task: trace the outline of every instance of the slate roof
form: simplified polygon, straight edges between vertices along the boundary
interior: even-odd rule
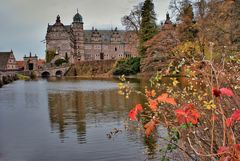
[[[101,36],[102,38],[102,43],[109,43],[111,42],[111,38],[113,31],[111,30],[97,30]],[[84,30],[84,35],[85,43],[90,43],[91,41],[92,30]],[[124,42],[124,35],[125,31],[121,30],[116,31],[119,33],[121,38],[121,42]]]
[[[105,43],[111,43],[111,37],[114,32],[116,32],[120,35],[121,39],[121,43],[122,43],[126,42],[124,40],[124,33],[127,31],[121,30],[116,30],[118,31],[110,30],[97,30],[97,32],[101,35],[102,41],[100,42]],[[91,43],[91,38],[93,30],[84,30],[84,39],[85,43]],[[72,31],[71,25],[65,25],[61,24],[67,32],[69,33],[73,32]],[[54,27],[56,24],[55,24],[53,25],[48,25],[48,30],[46,31],[50,32],[53,26]],[[56,25],[61,25],[59,24],[58,24]],[[96,33],[96,30],[95,31]]]
[[[4,70],[5,69],[11,54],[13,53],[11,52],[0,52],[0,69]]]
[[[24,68],[24,64],[25,65],[23,60],[19,60],[21,61],[16,61],[16,65],[18,69],[23,68]]]
[[[68,33],[72,32],[71,31],[71,25],[63,25],[63,26]],[[53,25],[48,25],[47,31],[50,32],[53,26],[54,28],[54,25]]]
[[[68,31],[66,32],[71,32],[71,26],[69,25],[65,25],[64,28]]]

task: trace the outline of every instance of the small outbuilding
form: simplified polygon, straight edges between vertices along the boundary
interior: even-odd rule
[[[0,71],[13,71],[17,69],[15,56],[14,55],[12,50],[9,52],[0,52]]]

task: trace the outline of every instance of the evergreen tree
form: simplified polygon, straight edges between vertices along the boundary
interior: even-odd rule
[[[143,46],[144,42],[148,41],[149,40],[156,34],[158,30],[157,31],[156,18],[156,14],[154,10],[154,5],[152,1],[153,0],[145,0],[144,4],[143,5],[141,15],[142,19],[140,27],[140,51],[143,55],[145,50]]]

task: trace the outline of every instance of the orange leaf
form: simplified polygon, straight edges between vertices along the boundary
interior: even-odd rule
[[[158,96],[157,100],[160,102],[165,102],[166,98],[167,100],[168,94],[166,93],[161,94],[163,95]]]
[[[172,105],[176,106],[177,104],[174,98],[167,98],[166,101],[166,103],[172,104]]]
[[[158,96],[157,100],[159,101],[157,102],[162,102],[171,104],[176,106],[177,104],[174,98],[168,97],[168,94],[166,93],[161,94],[163,95]]]
[[[154,113],[157,109],[158,102],[155,100],[150,99],[148,100],[149,102],[149,106]]]
[[[151,96],[154,97],[156,96],[156,94],[155,90],[152,90],[151,92]]]
[[[146,136],[148,137],[152,132],[155,128],[156,122],[152,119],[151,121],[146,124],[145,124],[144,128],[146,129],[145,132]]]
[[[147,97],[155,97],[156,95],[156,94],[155,90],[149,91],[146,89],[145,88],[145,93]]]

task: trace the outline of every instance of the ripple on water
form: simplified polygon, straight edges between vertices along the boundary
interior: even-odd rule
[[[117,83],[109,81],[91,80],[92,81],[83,80],[82,81],[66,82],[50,82],[48,85],[48,90],[50,90],[52,92],[57,92],[62,91],[60,92],[77,91],[96,91],[103,90],[116,89],[118,88]]]

